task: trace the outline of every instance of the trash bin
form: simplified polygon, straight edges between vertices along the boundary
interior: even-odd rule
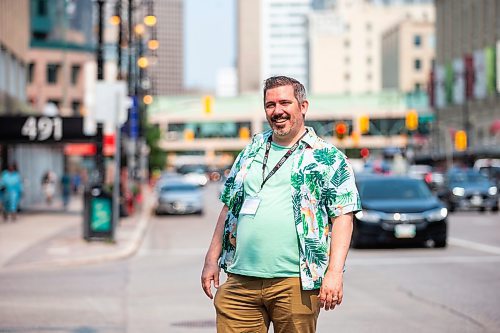
[[[84,190],[84,216],[83,231],[85,240],[113,240],[114,236],[113,213],[112,197],[109,193],[105,192],[101,186],[97,185]]]

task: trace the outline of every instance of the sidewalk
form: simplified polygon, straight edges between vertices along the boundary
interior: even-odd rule
[[[83,225],[82,202],[76,198],[72,200],[67,211],[57,208],[59,204],[55,203],[53,207],[39,207],[19,214],[16,222],[0,220],[0,270],[21,269],[25,268],[80,265],[120,259],[133,255],[138,249],[147,228],[150,215],[152,200],[151,191],[145,190],[142,207],[132,215],[121,219],[115,230],[115,242],[101,241],[94,241],[88,242],[83,239]]]

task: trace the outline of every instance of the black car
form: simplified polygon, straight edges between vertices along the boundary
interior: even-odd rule
[[[436,247],[445,247],[447,243],[447,209],[439,199],[433,195],[424,181],[403,176],[367,176],[358,178],[357,184],[361,199],[363,210],[355,214],[352,247],[359,247],[387,243],[400,244],[409,243],[432,244]]]
[[[450,212],[460,209],[478,209],[482,211],[489,209],[493,211],[498,211],[499,207],[498,200],[498,189],[495,183],[483,174],[473,169],[457,169],[448,171],[445,186],[439,195],[447,204]]]

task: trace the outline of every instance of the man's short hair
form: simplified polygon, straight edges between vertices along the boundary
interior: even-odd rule
[[[306,100],[306,91],[304,86],[297,80],[293,78],[285,76],[274,76],[265,80],[264,82],[263,95],[265,105],[265,98],[267,90],[283,86],[291,85],[294,91],[294,95],[299,104]]]

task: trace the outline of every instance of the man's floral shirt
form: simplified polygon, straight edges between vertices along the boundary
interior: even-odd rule
[[[300,273],[303,290],[319,289],[328,266],[330,247],[330,218],[361,210],[360,200],[356,187],[352,169],[344,154],[335,147],[318,137],[312,128],[308,128],[308,132],[301,141],[298,148],[292,155],[292,169],[290,183],[294,217],[299,243]],[[237,226],[239,214],[244,200],[244,180],[258,151],[266,142],[273,131],[269,130],[253,137],[252,142],[237,156],[219,199],[229,208],[225,222],[220,267],[225,269],[232,263],[237,243]]]

